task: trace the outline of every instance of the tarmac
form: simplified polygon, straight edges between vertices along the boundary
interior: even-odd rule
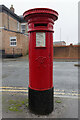
[[[54,97],[54,109],[51,114],[45,115],[38,115],[31,112],[28,107],[28,91],[25,91],[25,90],[21,88],[20,90],[19,88],[19,92],[15,87],[15,90],[12,90],[12,88],[8,89],[6,88],[2,88],[2,118],[29,118],[33,119],[38,118],[36,119],[41,118],[45,119],[48,118],[63,118],[63,119],[64,120],[64,118],[72,118],[75,119],[79,117],[79,109],[80,97],[79,97],[77,93],[77,95],[73,93],[66,94],[65,91],[61,91],[61,94],[60,91],[56,91]],[[23,58],[19,59],[18,57],[17,61],[18,60],[21,61],[25,59],[26,61],[26,58]],[[8,61],[8,59],[3,60],[6,61]],[[1,96],[1,90],[0,92],[0,98]],[[17,59],[14,59],[15,62],[16,60]],[[13,61],[13,60],[12,58],[11,61]],[[65,61],[68,62],[70,61]]]

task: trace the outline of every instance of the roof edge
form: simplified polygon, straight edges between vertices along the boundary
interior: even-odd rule
[[[4,4],[0,5],[0,12],[7,12],[5,13],[12,15],[10,16],[15,17],[13,18],[20,22],[25,22],[24,18],[21,17],[14,13],[8,8],[4,5],[2,5]]]

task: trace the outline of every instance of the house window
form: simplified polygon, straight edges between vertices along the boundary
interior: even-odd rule
[[[17,22],[17,29],[19,32],[19,22]]]
[[[27,25],[27,33],[28,31],[28,23]]]
[[[21,24],[21,32],[24,33],[25,33],[26,28],[26,24]]]
[[[16,37],[10,37],[10,46],[16,46],[17,44]]]

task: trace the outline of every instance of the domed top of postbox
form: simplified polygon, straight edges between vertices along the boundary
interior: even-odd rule
[[[28,20],[29,19],[35,17],[48,17],[53,19],[54,21],[58,19],[58,13],[55,11],[51,9],[47,8],[35,8],[33,9],[32,9],[25,11],[23,15],[27,22]]]

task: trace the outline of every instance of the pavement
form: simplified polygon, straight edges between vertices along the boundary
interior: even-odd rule
[[[31,112],[28,107],[28,91],[25,87],[24,89],[15,87],[14,88],[12,87],[8,88],[4,87],[2,89],[2,117],[5,118],[78,118],[78,101],[80,101],[80,97],[79,97],[76,95],[75,94],[71,96],[72,95],[68,95],[58,94],[59,92],[57,91],[53,93],[55,93],[54,96],[54,111],[51,113],[47,115],[38,115]]]
[[[54,110],[51,114],[47,115],[38,115],[31,113],[26,105],[26,103],[21,105],[18,109],[18,111],[13,108],[12,108],[10,111],[9,106],[10,108],[15,105],[14,104],[13,102],[15,101],[19,103],[19,101],[25,101],[27,98],[27,94],[17,93],[19,94],[3,94],[2,97],[3,97],[2,100],[3,104],[2,111],[2,117],[5,118],[78,118],[78,99],[74,98],[69,98],[59,97],[55,97],[54,100]],[[10,101],[12,101],[12,104],[10,104]],[[60,103],[57,103],[57,101],[60,101]]]

